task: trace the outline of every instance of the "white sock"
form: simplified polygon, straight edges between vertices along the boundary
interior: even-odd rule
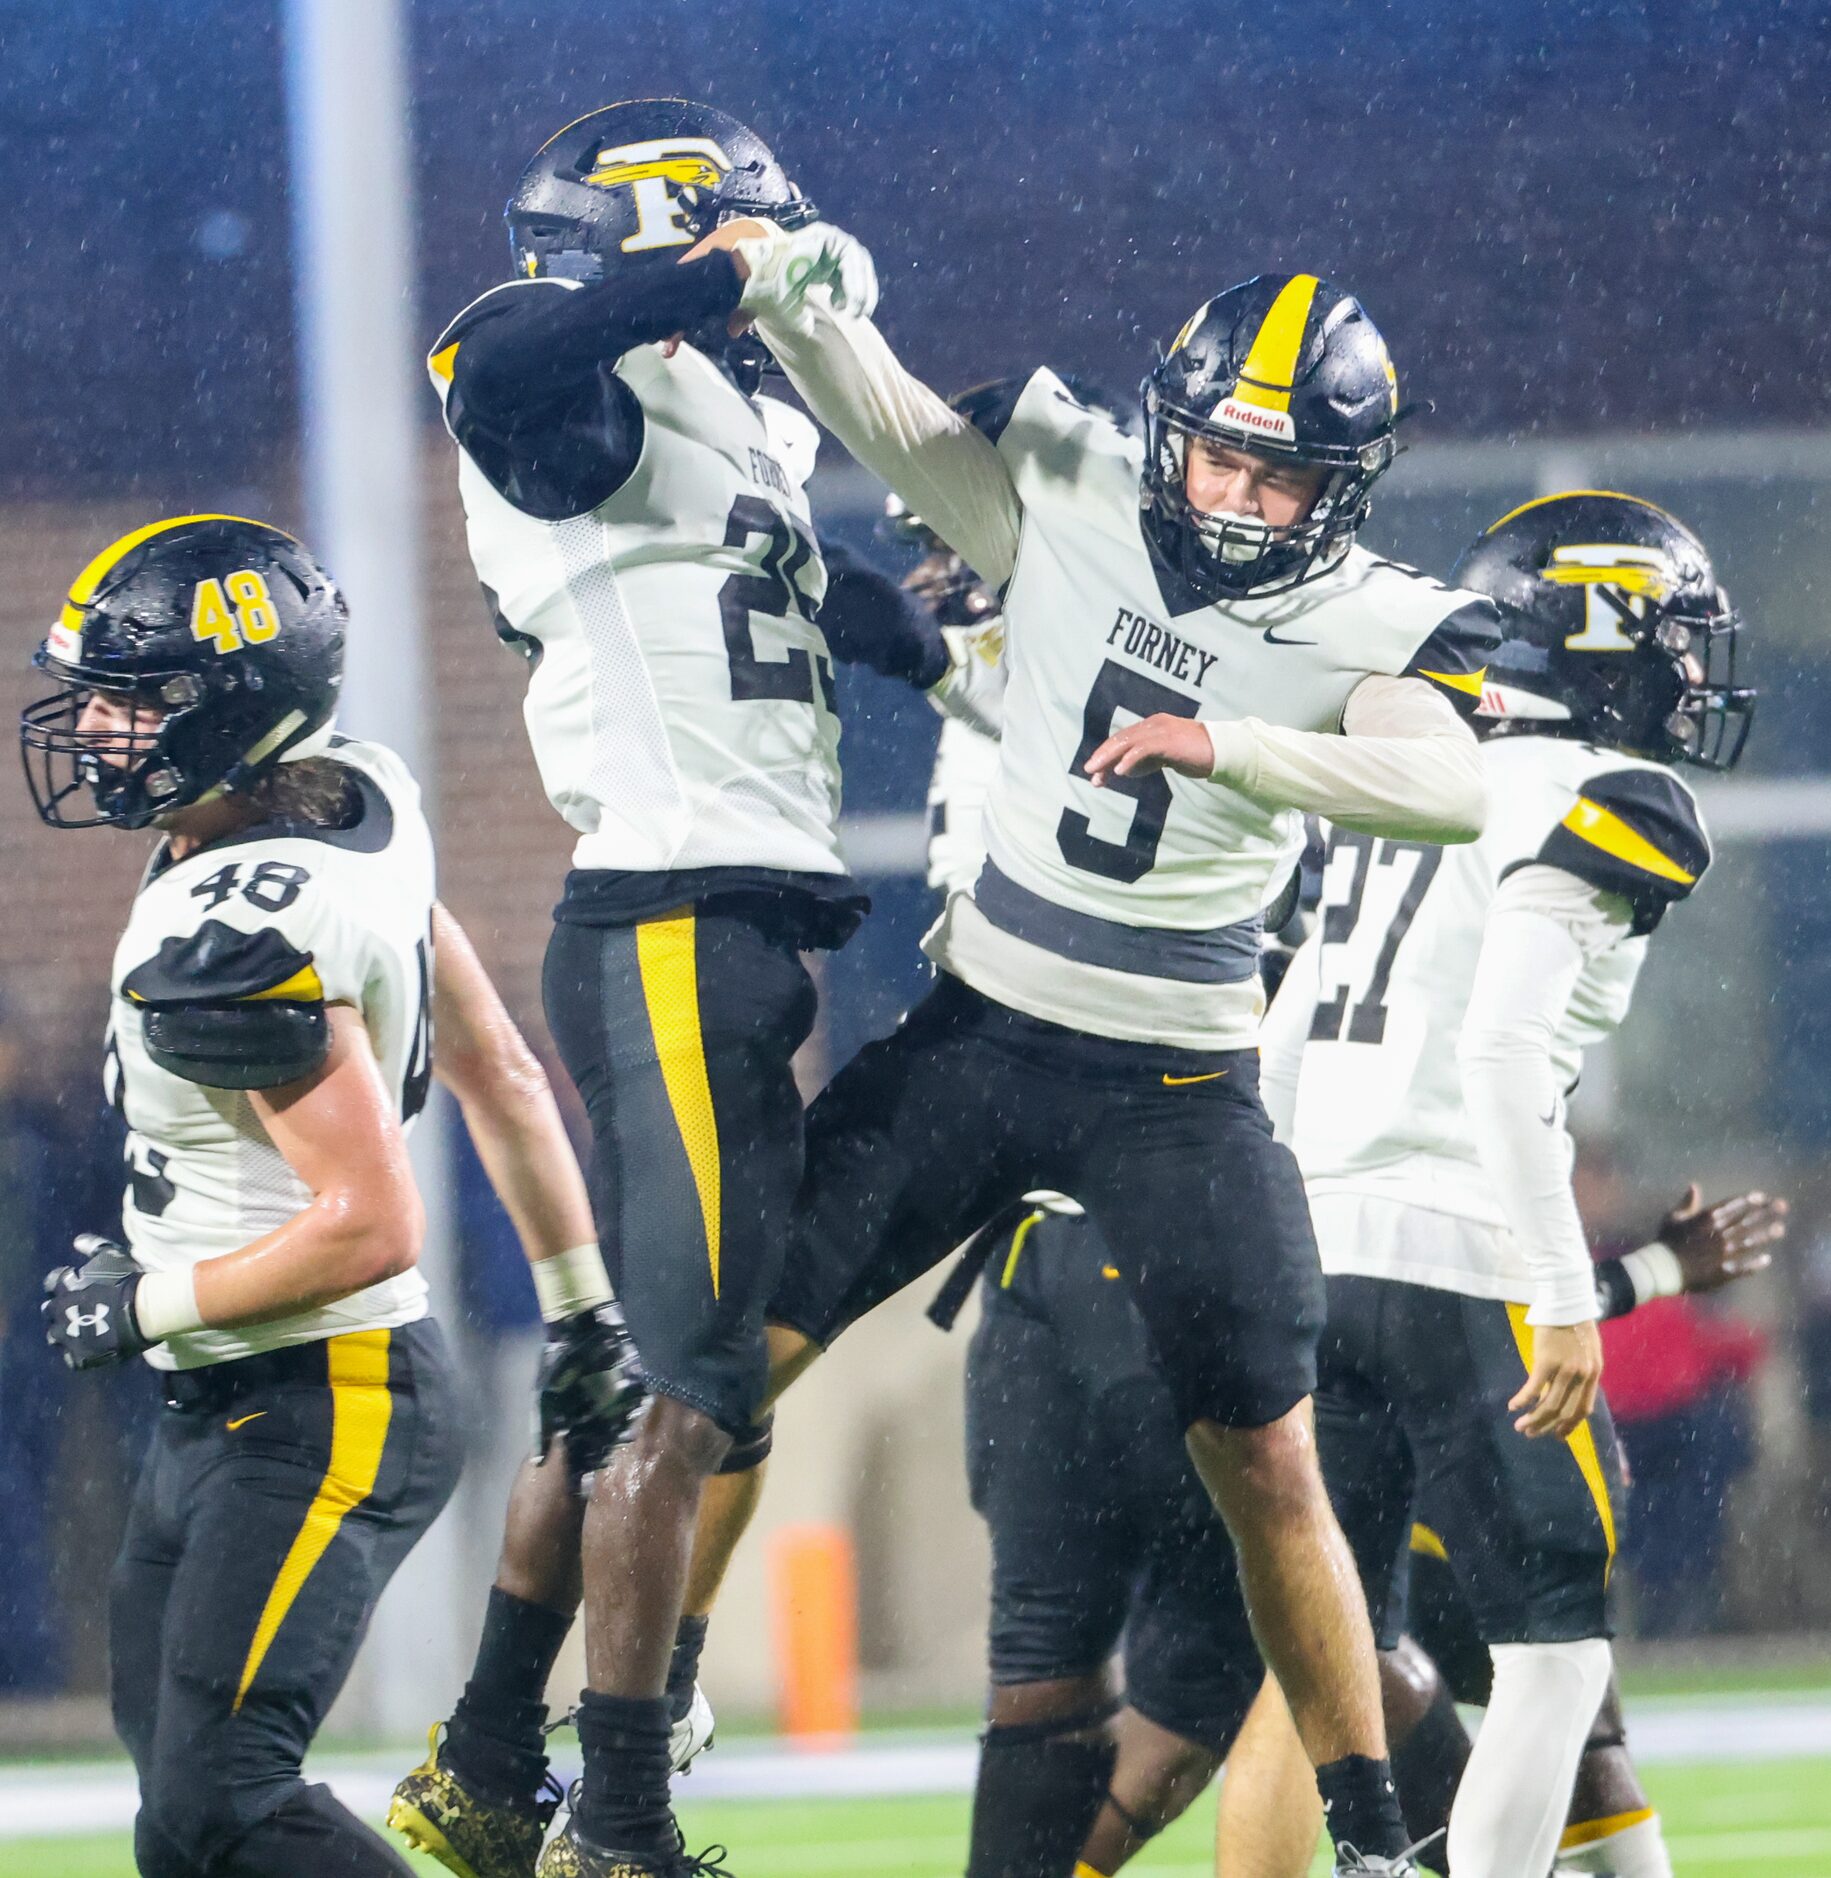
[[[1551,1869],[1565,1823],[1579,1762],[1610,1676],[1612,1653],[1605,1638],[1568,1643],[1495,1645],[1490,1650],[1494,1668],[1493,1691],[1451,1811],[1447,1851],[1456,1878],[1532,1878]]]
[[[1613,1819],[1584,1822],[1566,1831],[1565,1842],[1558,1855],[1558,1873],[1598,1874],[1605,1878],[1674,1878],[1658,1815],[1648,1808]],[[1581,1836],[1581,1843],[1570,1843],[1573,1837]]]

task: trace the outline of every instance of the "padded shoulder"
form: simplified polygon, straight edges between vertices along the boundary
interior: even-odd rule
[[[191,934],[166,938],[152,958],[128,973],[121,983],[124,996],[143,1010],[142,1031],[148,1054],[159,1067],[183,1079],[209,1087],[242,1090],[276,1087],[308,1073],[324,1060],[330,1044],[324,989],[312,955],[272,927],[245,930],[208,918]]]
[[[1623,895],[1634,907],[1636,933],[1652,932],[1667,908],[1690,895],[1711,861],[1711,848],[1694,797],[1669,769],[1648,765],[1602,770],[1583,782],[1574,805],[1549,834],[1536,858],[1605,890]]]
[[[1491,601],[1471,595],[1464,603],[1438,622],[1414,653],[1402,675],[1424,678],[1444,694],[1465,720],[1473,716],[1481,702],[1488,663],[1501,638],[1498,612]]]
[[[443,400],[451,385],[458,349],[466,335],[484,320],[510,311],[515,305],[540,293],[576,290],[582,283],[551,277],[518,279],[499,284],[474,300],[451,321],[434,342],[427,356],[427,372]]]

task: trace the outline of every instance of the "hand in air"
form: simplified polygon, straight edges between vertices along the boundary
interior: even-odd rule
[[[1197,720],[1160,712],[1117,731],[1095,750],[1083,767],[1097,788],[1106,786],[1113,777],[1150,774],[1165,769],[1193,778],[1206,779],[1212,774],[1215,759],[1213,744],[1207,729]]]
[[[1738,1279],[1767,1269],[1773,1260],[1770,1248],[1787,1235],[1788,1201],[1769,1197],[1756,1189],[1704,1206],[1699,1187],[1693,1182],[1682,1201],[1663,1219],[1656,1237],[1676,1254],[1686,1293],[1706,1293],[1718,1290]]]
[[[684,265],[715,251],[729,251],[744,288],[744,308],[732,316],[731,332],[742,332],[756,311],[768,308],[792,318],[812,288],[826,287],[834,312],[867,319],[877,306],[878,288],[874,264],[864,245],[834,225],[816,222],[789,233],[754,218],[738,218],[718,226],[680,259]],[[762,243],[745,254],[739,243]]]
[[[1598,1326],[1592,1321],[1563,1326],[1539,1326],[1534,1329],[1534,1353],[1528,1380],[1509,1402],[1509,1410],[1521,1411],[1514,1425],[1518,1431],[1532,1438],[1547,1436],[1568,1437],[1580,1427],[1595,1407],[1603,1368],[1603,1352]]]

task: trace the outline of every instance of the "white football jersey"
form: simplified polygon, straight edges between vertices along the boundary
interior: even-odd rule
[[[1666,907],[1689,893],[1709,862],[1709,847],[1694,800],[1672,771],[1656,763],[1559,737],[1528,735],[1491,739],[1482,746],[1491,804],[1485,833],[1475,843],[1445,848],[1334,831],[1327,850],[1318,924],[1294,961],[1279,996],[1297,999],[1288,1026],[1282,1008],[1272,1022],[1279,1049],[1300,1048],[1291,1139],[1320,1221],[1334,1196],[1393,1201],[1498,1228],[1506,1225],[1464,1107],[1456,1048],[1494,893],[1507,874],[1534,863],[1557,867],[1625,901],[1632,912],[1614,946],[1585,961],[1552,1052],[1560,1088],[1575,1085],[1586,1046],[1611,1033],[1625,1017],[1651,932]],[[1382,1248],[1364,1244],[1365,1234],[1323,1235],[1324,1270],[1358,1271],[1524,1302],[1535,1296],[1525,1265],[1505,1232],[1453,1241],[1474,1248],[1463,1271],[1457,1253],[1428,1254],[1399,1235]],[[1305,1042],[1298,1022],[1311,1010]]]
[[[546,794],[578,836],[573,865],[583,869],[667,871],[732,866],[843,874],[836,829],[841,799],[831,656],[815,619],[827,577],[812,530],[805,486],[818,446],[809,419],[776,400],[746,398],[702,352],[683,344],[670,360],[652,344],[626,353],[616,370],[642,406],[646,430],[639,463],[626,483],[595,509],[569,520],[543,521],[511,505],[460,446],[460,486],[472,558],[503,637],[531,659],[524,715]],[[429,362],[433,382],[446,400],[466,314],[450,328]],[[493,293],[566,291],[579,283],[548,278],[506,284]]]
[[[968,892],[977,878],[985,856],[983,821],[985,801],[999,764],[999,740],[952,716],[944,717],[928,791],[929,838],[927,856],[927,885],[945,895]]]
[[[425,1101],[430,1074],[430,925],[434,886],[433,848],[416,783],[400,759],[380,745],[337,738],[329,753],[356,775],[363,802],[362,818],[346,831],[263,824],[168,865],[156,854],[115,953],[107,1057],[108,1093],[127,1123],[124,1227],[134,1257],[150,1272],[181,1269],[242,1248],[304,1210],[313,1197],[262,1128],[247,1093],[199,1083],[174,1070],[159,1046],[161,1012],[201,1008],[220,1011],[281,998],[308,1006],[341,1002],[361,1011],[386,1088],[397,1092],[404,1125]],[[146,1354],[157,1368],[187,1368],[361,1329],[398,1326],[426,1315],[428,1287],[415,1269],[323,1307],[260,1325],[180,1334]]]
[[[1261,917],[1285,885],[1304,843],[1299,813],[1261,807],[1225,785],[1167,774],[1117,779],[1097,790],[1082,771],[1087,757],[1114,729],[1159,711],[1218,720],[1251,717],[1309,732],[1338,732],[1349,694],[1370,674],[1435,676],[1462,706],[1491,637],[1489,603],[1355,547],[1329,572],[1285,594],[1213,604],[1168,591],[1140,527],[1141,445],[1075,401],[1052,372],[1033,376],[999,442],[1024,511],[1019,549],[1004,601],[1007,677],[1001,757],[985,809],[986,865],[970,895],[956,894],[924,944],[936,962],[996,1000],[1043,1019],[1103,1035],[1205,1049],[1250,1047],[1264,1006],[1257,971]]]

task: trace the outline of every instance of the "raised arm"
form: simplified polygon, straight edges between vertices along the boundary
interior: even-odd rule
[[[998,449],[900,364],[869,319],[852,308],[846,285],[862,251],[844,232],[820,223],[792,232],[742,219],[721,226],[684,259],[693,266],[719,250],[729,251],[744,282],[740,311],[748,316],[809,408],[858,461],[880,477],[989,583],[1002,588],[1014,568],[1022,508]]]

